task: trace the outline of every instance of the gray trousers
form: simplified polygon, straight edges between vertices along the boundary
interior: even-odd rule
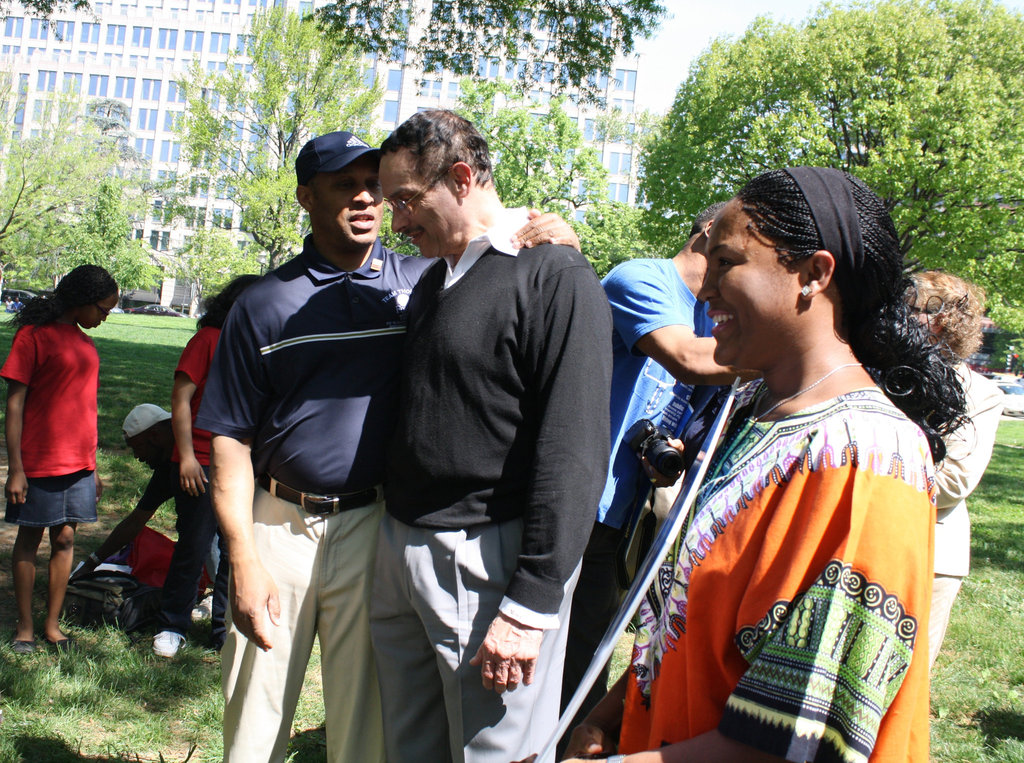
[[[559,616],[562,627],[545,632],[533,682],[501,695],[483,688],[479,666],[469,666],[495,616],[517,562],[521,545],[522,525],[519,520],[467,530],[433,531],[410,527],[386,515],[380,529],[370,614],[371,630],[381,692],[388,763],[507,763],[540,751],[557,725],[569,609],[579,568],[566,585]]]

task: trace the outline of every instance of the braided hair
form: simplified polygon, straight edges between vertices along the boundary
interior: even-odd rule
[[[964,393],[954,371],[930,339],[927,329],[916,319],[905,297],[912,284],[905,270],[895,227],[881,199],[860,180],[844,172],[852,194],[864,248],[864,263],[856,267],[844,258],[837,257],[835,279],[841,299],[842,329],[854,353],[889,399],[924,431],[936,462],[946,455],[942,438],[960,425],[966,407]],[[755,230],[774,244],[781,264],[794,264],[824,248],[810,208],[794,178],[784,170],[771,170],[751,180],[737,195]]]
[[[232,280],[218,293],[204,301],[205,313],[199,318],[196,330],[209,327],[222,328],[231,307],[245,289],[260,279],[260,275],[241,275]]]
[[[75,268],[61,279],[52,295],[39,296],[26,303],[22,310],[12,316],[11,323],[17,326],[40,325],[54,322],[70,309],[96,303],[118,294],[118,286],[115,280],[104,268],[89,264],[84,264]]]

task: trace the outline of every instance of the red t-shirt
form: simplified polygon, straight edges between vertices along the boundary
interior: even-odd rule
[[[192,441],[194,454],[199,463],[205,466],[210,465],[210,446],[211,432],[196,428],[194,424],[199,410],[208,374],[221,329],[210,327],[204,327],[199,330],[185,346],[174,373],[183,372],[196,386],[196,390],[191,399]],[[176,446],[172,459],[176,462],[180,462],[180,456]]]
[[[95,471],[97,442],[97,402],[99,359],[94,343],[77,325],[55,322],[47,324],[20,328],[13,339],[11,351],[0,371],[0,376],[27,385],[21,446],[21,453],[26,475],[31,478],[67,475],[86,469]]]

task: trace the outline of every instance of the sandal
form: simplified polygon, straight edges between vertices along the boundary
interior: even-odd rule
[[[59,653],[68,653],[72,651],[74,647],[74,643],[72,639],[68,638],[64,638],[56,640],[52,640],[45,636],[43,640]]]
[[[12,640],[11,645],[12,650],[15,654],[24,655],[30,654],[36,651],[37,645],[35,639],[31,640]]]

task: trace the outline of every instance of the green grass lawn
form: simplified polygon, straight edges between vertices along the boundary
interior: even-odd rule
[[[177,659],[172,662],[153,657],[148,635],[134,640],[115,630],[71,629],[81,648],[66,657],[40,651],[28,658],[14,655],[8,645],[13,626],[13,593],[10,582],[11,527],[0,524],[0,660],[0,762],[56,763],[90,761],[219,761],[221,708],[219,656],[203,648],[209,625],[198,625]],[[957,602],[944,646],[933,673],[932,758],[937,761],[1024,761],[1024,515],[1021,496],[1024,479],[1024,422],[1003,422],[990,469],[972,500],[974,567]],[[123,444],[120,422],[133,405],[149,401],[168,408],[173,370],[181,350],[194,331],[194,320],[115,314],[93,333],[101,358],[99,469],[108,486],[99,507],[100,522],[80,528],[76,553],[79,558],[95,548],[122,515],[131,509],[147,480],[146,468],[134,461]],[[319,651],[315,648],[295,722],[289,760],[310,763],[324,759],[322,695],[319,680]],[[167,505],[158,512],[154,525],[173,536],[173,510]],[[624,638],[616,654],[613,675],[622,671],[629,656],[629,638]],[[45,594],[45,562],[36,589],[40,608]],[[0,325],[0,347],[8,348],[13,330]]]

